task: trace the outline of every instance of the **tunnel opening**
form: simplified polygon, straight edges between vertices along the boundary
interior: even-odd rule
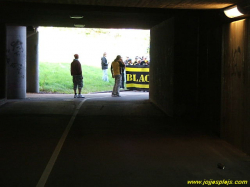
[[[249,114],[250,104],[248,99],[250,78],[249,73],[249,19],[241,23],[224,25],[220,11],[202,10],[200,12],[163,9],[162,5],[157,9],[144,9],[152,4],[136,3],[142,9],[125,7],[119,8],[97,6],[100,1],[96,1],[92,6],[47,4],[18,4],[14,6],[1,6],[1,38],[2,54],[0,58],[4,62],[14,55],[5,54],[6,48],[12,50],[12,42],[21,31],[13,36],[12,32],[15,28],[5,31],[11,25],[56,25],[73,26],[73,20],[68,16],[72,13],[84,13],[85,23],[88,27],[115,27],[151,28],[151,60],[153,64],[150,70],[150,102],[157,106],[157,111],[152,108],[146,97],[144,101],[135,97],[131,102],[117,100],[111,97],[83,100],[76,100],[70,95],[57,101],[47,102],[39,98],[31,104],[32,99],[10,102],[0,108],[1,118],[1,135],[3,151],[3,175],[1,183],[6,186],[24,184],[35,186],[45,168],[51,168],[46,166],[56,145],[68,123],[73,125],[48,180],[47,186],[70,186],[74,183],[92,186],[117,185],[133,186],[137,185],[156,186],[166,186],[170,184],[180,186],[196,180],[206,183],[209,176],[211,182],[217,179],[229,178],[233,180],[244,179],[249,180],[249,156],[250,150],[249,143],[250,121]],[[14,86],[7,83],[15,75],[20,75],[17,66],[2,63],[0,76],[2,81],[0,87],[0,97],[10,99],[6,88]],[[15,67],[17,71],[9,73],[5,69]],[[219,167],[220,163],[226,164],[226,170]],[[14,95],[15,98],[23,98],[22,95]],[[186,7],[190,8],[191,3],[186,2]],[[78,103],[85,101],[84,106]],[[69,63],[73,57],[71,53]],[[180,1],[175,2],[180,5]]]
[[[112,29],[90,28],[55,27],[38,27],[39,39],[38,51],[39,55],[39,93],[64,93],[68,94],[73,93],[72,79],[70,73],[70,65],[73,60],[75,54],[79,54],[79,60],[82,66],[83,76],[83,93],[109,92],[112,91],[114,83],[110,69],[112,61],[113,62],[117,55],[121,55],[124,63],[127,65],[122,75],[121,90],[149,91],[149,79],[150,45],[150,30],[134,29]],[[103,81],[103,71],[101,65],[101,59],[104,53],[108,54],[106,57],[108,64],[107,76],[108,81]]]

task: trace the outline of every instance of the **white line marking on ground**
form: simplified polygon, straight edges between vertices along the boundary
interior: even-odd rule
[[[107,96],[103,97],[89,98],[82,101],[81,102],[77,107],[74,112],[72,117],[61,137],[50,159],[41,177],[36,186],[37,187],[44,187],[51,172],[59,154],[64,143],[71,128],[78,112],[82,105],[85,101],[93,99],[97,99],[110,97],[112,96]]]
[[[82,101],[81,102],[77,107],[74,112],[72,117],[71,118],[71,119],[63,133],[52,155],[41,177],[36,186],[37,187],[44,187],[51,172],[59,154],[67,136],[71,128],[77,114],[82,105],[87,99],[86,99]]]

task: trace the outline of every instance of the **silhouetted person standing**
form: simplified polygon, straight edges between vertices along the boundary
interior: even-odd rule
[[[125,66],[120,55],[118,55],[114,61],[113,61],[111,65],[111,69],[112,77],[115,78],[115,83],[113,88],[112,97],[120,97],[120,94],[119,93],[121,80],[122,68],[126,67]]]
[[[82,96],[81,92],[83,85],[83,80],[81,64],[78,59],[79,59],[79,55],[77,54],[74,55],[75,58],[71,64],[71,75],[73,76],[74,92],[74,98],[84,98],[84,96]],[[77,87],[78,89],[78,96],[77,93]]]
[[[108,71],[107,73],[108,67],[108,63],[106,57],[107,53],[105,51],[102,58],[101,57],[101,62],[103,73],[103,79],[102,77],[103,81],[108,82],[109,81],[108,78]]]

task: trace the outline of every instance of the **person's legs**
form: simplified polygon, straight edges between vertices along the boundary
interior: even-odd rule
[[[124,71],[124,90],[126,87],[126,68]]]
[[[109,81],[108,78],[108,69],[105,69],[105,81],[108,82]]]
[[[115,83],[113,89],[112,96],[119,96],[120,83],[121,79],[121,75],[115,75]]]
[[[124,88],[124,73],[122,73],[121,76],[121,80],[120,87],[123,88]]]
[[[77,93],[75,88],[74,91],[74,98],[77,98]]]
[[[117,86],[117,92],[116,90],[117,96],[120,96],[120,85],[121,79],[121,75],[118,75]]]
[[[81,95],[81,91],[83,86],[83,77],[82,76],[78,76],[78,98],[83,98],[85,97]]]
[[[105,70],[103,68],[103,75],[102,80],[105,81]]]
[[[73,86],[74,94],[74,98],[78,97],[77,96],[77,82],[76,77],[77,76],[73,75]]]
[[[107,74],[108,69],[104,69],[103,72],[103,79],[102,77],[103,81],[104,81],[108,82],[108,72]]]
[[[116,84],[116,76],[114,76],[115,80],[114,86],[113,87],[112,96],[115,96]]]

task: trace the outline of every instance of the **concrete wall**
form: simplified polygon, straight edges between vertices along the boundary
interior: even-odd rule
[[[173,80],[174,76],[174,47],[175,27],[174,29],[175,20],[176,19],[172,18],[158,25],[151,29],[150,34],[151,35],[150,48],[151,49],[150,54],[151,61],[150,68],[150,100],[170,116],[174,116],[174,101],[173,92],[174,92],[173,88],[174,84]]]
[[[250,112],[249,108],[250,104],[250,100],[249,98],[250,94],[249,90],[250,86],[250,53],[249,49],[250,45],[249,38],[250,30],[249,32],[250,20],[241,20],[239,21],[233,22],[224,26],[224,44],[223,42],[224,51],[222,68],[223,72],[222,77],[222,105],[221,132],[221,136],[229,142],[250,155]]]
[[[176,116],[181,116],[185,115],[185,117],[190,118],[196,118],[197,116],[198,87],[197,81],[198,77],[198,64],[199,42],[198,44],[199,38],[199,20],[198,16],[185,16],[181,16],[176,18],[175,27],[175,48],[174,77],[174,108]]]
[[[151,47],[150,86],[150,100],[158,106],[170,116],[181,116],[185,115],[186,117],[195,118],[197,111],[197,97],[198,55],[198,40],[199,34],[198,19],[193,16],[187,16],[184,20],[182,16],[176,16],[156,26],[151,29]]]
[[[27,32],[27,54],[26,73],[27,71],[26,78],[27,92],[34,93],[38,93],[39,91],[39,51],[38,47],[39,41],[39,33],[33,30]]]
[[[198,91],[199,94],[198,99],[198,113],[200,124],[205,128],[210,130],[214,132],[218,135],[220,134],[220,128],[221,106],[221,74],[222,52],[222,25],[218,22],[214,22],[214,20],[218,20],[218,17],[211,17],[211,15],[203,15],[201,18],[199,40],[199,60]]]
[[[244,115],[245,119],[243,137],[244,137],[243,142],[243,151],[250,155],[250,117],[250,20],[248,17],[247,22],[247,30],[246,35],[247,49],[246,47],[247,52],[246,56],[247,60],[247,65],[245,68],[244,72],[246,73],[246,77],[245,80],[247,85],[246,86],[246,91],[244,107],[245,107],[245,111]]]
[[[0,105],[6,101],[6,28],[5,24],[1,24],[0,22]]]

